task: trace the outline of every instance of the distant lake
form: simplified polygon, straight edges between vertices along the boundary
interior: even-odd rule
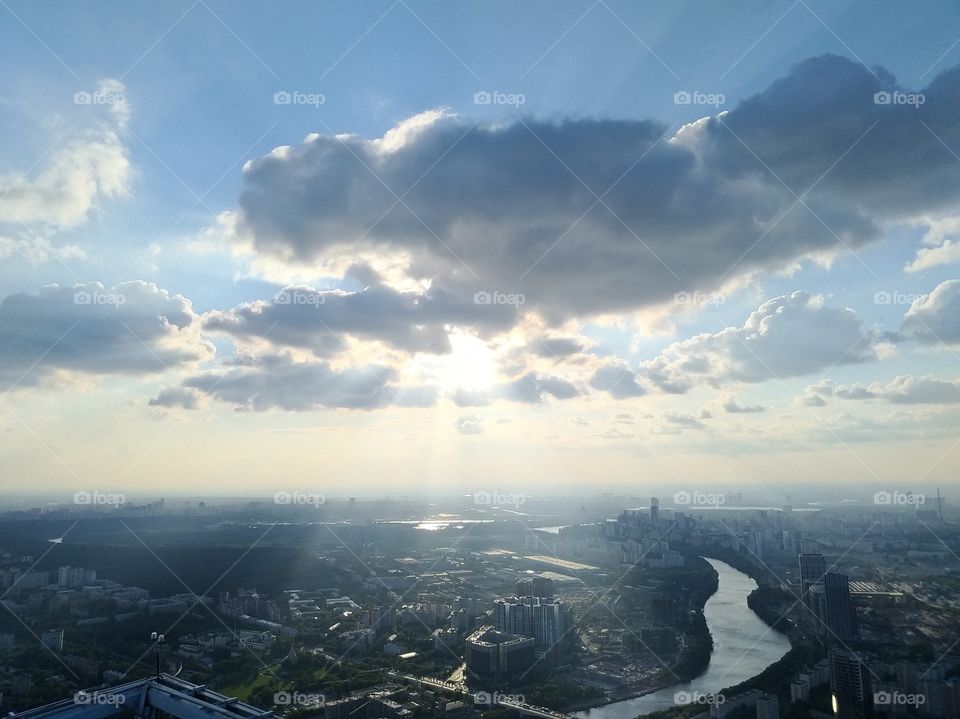
[[[575,713],[581,719],[630,719],[674,706],[674,696],[677,691],[715,693],[736,685],[758,674],[785,655],[790,650],[790,643],[785,636],[767,626],[747,605],[747,596],[758,586],[752,578],[721,561],[706,558],[719,574],[718,589],[705,604],[704,615],[715,644],[707,670],[691,682],[679,683],[646,695]]]

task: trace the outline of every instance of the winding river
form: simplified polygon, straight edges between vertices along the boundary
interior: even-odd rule
[[[617,702],[576,713],[578,719],[630,719],[674,706],[674,695],[678,691],[713,693],[738,684],[762,672],[766,667],[780,659],[791,647],[785,636],[769,628],[747,605],[747,596],[758,586],[752,578],[721,561],[705,558],[719,573],[718,589],[705,604],[704,613],[714,644],[713,650],[707,670],[693,681],[676,684],[643,696]]]

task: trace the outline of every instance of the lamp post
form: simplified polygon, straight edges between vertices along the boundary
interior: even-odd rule
[[[156,659],[156,679],[159,681],[161,677],[161,658],[162,646],[164,643],[165,639],[164,635],[156,632],[151,632],[151,640],[155,643],[156,653],[155,655]]]

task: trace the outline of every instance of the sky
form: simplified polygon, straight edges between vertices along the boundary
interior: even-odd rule
[[[526,2],[61,2],[1,0],[0,108],[0,490],[10,493],[109,491],[243,495],[309,488],[335,495],[484,491],[551,493],[737,485],[781,501],[786,486],[850,483],[878,490],[956,489],[960,436],[960,11],[954,2]]]

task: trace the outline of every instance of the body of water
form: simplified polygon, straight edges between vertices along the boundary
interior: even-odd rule
[[[693,681],[680,683],[638,698],[630,699],[576,713],[580,719],[629,719],[675,706],[674,695],[679,691],[710,694],[738,684],[762,672],[766,667],[780,659],[791,648],[788,639],[783,635],[769,628],[747,605],[747,597],[758,585],[749,576],[718,560],[706,559],[717,571],[719,576],[718,591],[705,603],[704,614],[714,642],[713,652],[707,670]]]

